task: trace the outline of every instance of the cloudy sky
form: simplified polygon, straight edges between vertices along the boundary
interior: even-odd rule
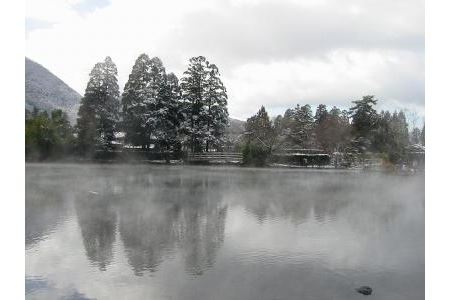
[[[168,70],[181,77],[190,57],[202,55],[219,67],[229,96],[229,110],[232,117],[245,119],[256,112],[264,104],[272,116],[283,112],[287,108],[308,103],[314,106],[320,103],[347,108],[351,101],[367,94],[375,94],[379,100],[379,109],[406,109],[424,115],[424,0],[184,0],[26,0],[26,56],[45,66],[81,94],[83,94],[90,70],[94,64],[109,54],[118,66],[120,87],[123,88],[135,59],[142,53],[160,57]]]

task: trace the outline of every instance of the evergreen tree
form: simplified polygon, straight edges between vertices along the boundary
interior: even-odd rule
[[[408,124],[404,112],[400,111],[399,113],[394,112],[392,121],[393,137],[394,137],[391,146],[391,150],[389,154],[390,161],[396,162],[402,160],[405,156],[406,147],[408,146],[409,142],[409,137]]]
[[[393,138],[392,128],[392,114],[388,111],[381,111],[378,118],[377,122],[376,131],[373,138],[373,144],[375,149],[382,153],[388,153],[390,144]]]
[[[180,118],[179,112],[180,96],[180,89],[178,85],[178,80],[173,73],[166,75],[165,69],[161,60],[157,57],[150,59],[146,54],[142,54],[137,59],[124,90],[122,101],[124,114],[124,127],[127,134],[127,140],[134,145],[139,145],[147,149],[151,143],[155,144],[159,150],[168,150],[171,146],[175,144],[177,136],[177,129]]]
[[[389,111],[382,111],[379,116],[377,123],[376,130],[373,135],[373,145],[374,149],[381,153],[385,153],[391,162],[398,162],[404,158],[406,148],[409,143],[408,125],[404,114],[401,110],[399,113],[395,112],[391,115]]]
[[[354,131],[356,137],[369,137],[371,133],[375,128],[378,117],[376,111],[373,107],[376,105],[378,100],[375,99],[375,96],[363,96],[362,100],[358,100],[351,102],[355,104],[354,106],[350,108],[351,118],[352,116],[352,124]]]
[[[160,149],[165,146],[169,139],[167,130],[171,128],[170,124],[168,103],[170,99],[168,99],[167,78],[166,72],[162,62],[158,57],[155,57],[150,60],[150,83],[147,92],[147,96],[144,102],[146,107],[146,125],[151,141]]]
[[[106,148],[110,147],[112,142],[115,138],[115,134],[118,130],[120,106],[119,95],[120,97],[117,76],[117,68],[116,66],[110,57],[106,57],[104,64],[104,75],[102,89],[103,94],[100,100],[99,112],[100,122],[100,135],[102,138],[102,143]]]
[[[319,104],[316,110],[315,117],[314,117],[316,125],[320,124],[321,123],[327,119],[328,113],[326,105],[322,104]]]
[[[411,144],[421,144],[421,130],[419,128],[415,127],[411,132],[410,136],[410,140]]]
[[[421,137],[421,143],[424,147],[425,145],[425,126],[424,124],[422,129],[420,139]]]
[[[243,158],[244,164],[262,166],[266,164],[266,161],[272,151],[273,146],[277,138],[275,132],[274,128],[263,105],[256,115],[249,118],[245,124],[245,130],[246,138],[243,150]]]
[[[206,151],[209,151],[210,147],[212,146],[219,150],[224,143],[223,139],[226,127],[228,126],[228,121],[227,98],[226,90],[219,76],[220,76],[218,68],[213,64],[208,64],[208,74],[205,90],[205,104],[202,111],[206,124]]]
[[[275,139],[274,129],[272,124],[266,111],[264,106],[262,106],[255,116],[248,118],[245,124],[245,130],[247,138],[247,142],[253,142],[261,144],[264,147],[271,150]]]
[[[84,153],[93,151],[95,147],[100,147],[104,149],[110,149],[114,138],[114,133],[116,132],[119,119],[119,89],[117,81],[117,69],[110,57],[106,57],[105,61],[96,64],[90,74],[90,78],[86,88],[85,94],[81,101],[77,122],[78,138],[79,149]]]
[[[204,56],[190,58],[188,69],[181,80],[181,86],[183,101],[183,113],[184,119],[181,130],[185,137],[184,141],[189,147],[191,151],[196,152],[205,150],[209,151],[210,146],[214,146],[217,150],[222,145],[225,128],[228,123],[227,98],[226,90],[219,77],[219,73],[218,69],[215,65],[208,62]]]
[[[147,131],[146,122],[146,108],[145,101],[148,94],[147,90],[150,84],[150,59],[147,54],[141,54],[137,59],[127,82],[125,85],[122,97],[123,122],[123,126],[125,133],[125,140],[133,145],[144,147],[148,146],[150,138]]]
[[[275,133],[277,137],[281,137],[283,134],[283,117],[280,115],[278,115],[273,121],[273,126]]]
[[[360,151],[364,152],[369,149],[373,148],[373,140],[378,120],[378,115],[376,111],[373,107],[376,105],[378,100],[375,99],[375,96],[369,95],[370,96],[365,96],[360,100],[352,101],[355,105],[350,108],[350,113],[352,120],[352,127],[354,139],[354,146]]]
[[[163,79],[160,83],[160,87],[161,97],[158,103],[158,109],[155,117],[157,120],[155,135],[157,140],[157,144],[160,149],[170,150],[172,148],[177,148],[177,133],[181,116],[179,112],[180,110],[180,91],[177,78],[172,72],[166,76],[164,71]]]
[[[206,82],[207,72],[207,62],[205,58],[201,56],[197,57],[190,58],[188,68],[181,80],[181,86],[184,108],[183,106],[184,120],[182,129],[188,139],[184,141],[189,145],[191,151],[196,152],[202,151],[202,141],[204,137],[204,122],[202,122],[202,115],[201,115],[203,104],[204,90]]]
[[[291,132],[290,137],[294,144],[304,148],[308,148],[313,147],[315,140],[313,133],[314,129],[314,120],[311,108],[309,104],[300,107],[297,103],[297,105],[293,111],[293,118],[291,126]]]
[[[167,75],[166,92],[166,96],[165,105],[167,109],[167,115],[165,123],[163,123],[165,129],[166,135],[164,141],[168,148],[170,144],[173,147],[178,147],[178,130],[180,125],[183,120],[183,117],[181,113],[181,91],[179,85],[178,79],[174,73],[170,73]]]

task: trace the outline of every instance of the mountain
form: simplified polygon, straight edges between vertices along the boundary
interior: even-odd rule
[[[45,110],[50,111],[54,109],[61,109],[67,113],[71,123],[74,123],[76,119],[81,97],[81,95],[79,94],[60,79],[49,71],[44,67],[28,58],[25,58],[25,108],[31,110],[35,107],[41,110]]]
[[[242,137],[245,129],[244,126],[245,126],[245,122],[237,119],[229,118],[229,120],[230,126],[226,129],[225,133],[230,141],[235,144],[238,144]]]
[[[239,119],[229,118],[230,125],[227,129],[227,132],[233,134],[241,134],[245,131],[244,130],[245,121],[237,120]]]

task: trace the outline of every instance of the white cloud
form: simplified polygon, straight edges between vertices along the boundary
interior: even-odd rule
[[[142,52],[161,57],[168,70],[181,76],[190,56],[203,55],[220,67],[229,95],[230,115],[246,119],[263,104],[274,114],[299,103],[338,105],[349,106],[349,102],[365,94],[376,94],[380,99],[380,107],[413,107],[422,113],[424,104],[424,5],[422,0],[368,0],[363,2],[355,0],[340,1],[336,0],[287,0],[283,1],[267,0],[199,0],[195,1],[169,0],[164,1],[112,0],[108,6],[98,8],[87,14],[80,14],[72,7],[81,0],[28,0],[26,17],[53,24],[43,28],[35,28],[27,34],[26,55],[49,69],[82,94],[92,66],[107,55],[111,56],[118,66],[120,85],[124,85],[135,59]]]
[[[359,99],[362,95],[371,94],[377,95],[380,101],[380,108],[395,109],[408,107],[413,108],[423,113],[418,107],[423,103],[423,64],[416,60],[415,56],[405,52],[393,51],[380,52],[376,51],[357,51],[344,49],[331,52],[325,59],[299,58],[293,60],[263,64],[256,63],[248,64],[236,68],[230,76],[225,78],[227,85],[236,87],[230,91],[230,110],[241,113],[236,116],[243,118],[253,113],[261,105],[272,108],[272,114],[282,114],[287,107],[291,107],[298,103],[302,105],[307,103],[314,104],[322,103],[331,106],[349,107],[351,101]]]

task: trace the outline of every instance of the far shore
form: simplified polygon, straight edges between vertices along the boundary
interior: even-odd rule
[[[391,168],[374,167],[370,168],[362,166],[344,167],[336,167],[332,165],[317,166],[313,165],[309,166],[305,166],[273,163],[262,166],[245,165],[241,163],[228,163],[220,162],[198,163],[191,163],[181,160],[172,160],[168,163],[164,160],[112,160],[90,159],[72,158],[70,159],[49,160],[39,161],[25,161],[26,164],[50,164],[75,164],[86,165],[90,164],[103,165],[124,165],[143,166],[147,165],[162,166],[181,166],[216,167],[235,167],[245,169],[272,169],[311,170],[321,170],[341,172],[346,171],[376,173],[382,173],[398,175],[412,175],[425,173],[423,169],[403,168],[403,169],[399,166]]]

